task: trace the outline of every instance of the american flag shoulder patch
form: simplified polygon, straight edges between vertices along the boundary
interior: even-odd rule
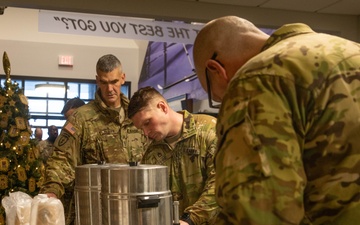
[[[66,130],[71,134],[73,134],[71,135],[75,134],[76,130],[74,126],[70,123],[70,122],[66,124],[64,128]]]

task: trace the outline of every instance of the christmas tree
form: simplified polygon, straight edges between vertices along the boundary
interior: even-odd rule
[[[10,61],[5,51],[3,57],[3,67],[5,72],[6,78],[4,85],[0,87],[0,193],[1,199],[9,194],[9,192],[21,191],[33,196],[37,195],[43,180],[44,166],[39,156],[39,151],[37,147],[37,141],[31,138],[31,127],[29,123],[30,116],[28,106],[28,101],[22,90],[16,82],[12,82],[10,78],[10,70],[11,72]],[[0,225],[5,224],[5,210],[1,205],[0,212]]]

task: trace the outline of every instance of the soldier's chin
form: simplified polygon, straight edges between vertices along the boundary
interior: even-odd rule
[[[116,103],[116,99],[111,99],[107,98],[105,103],[109,106],[114,105]]]
[[[148,137],[152,140],[159,141],[160,138],[158,138],[158,135],[152,135],[154,136]]]
[[[107,97],[107,101],[110,102],[114,103],[115,101],[116,103],[116,97],[114,96],[110,96],[112,97]]]

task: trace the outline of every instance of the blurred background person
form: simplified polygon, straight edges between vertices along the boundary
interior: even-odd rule
[[[69,119],[68,118],[75,110],[81,106],[85,105],[85,102],[79,98],[77,97],[72,99],[71,99],[67,101],[62,110],[61,113],[62,114],[64,115],[65,119]]]
[[[54,125],[52,125],[48,127],[48,138],[39,142],[38,145],[41,157],[43,160],[43,161],[45,165],[48,159],[52,154],[54,149],[54,143],[56,139],[58,136],[58,128]]]
[[[35,139],[39,141],[39,142],[42,141],[43,133],[42,129],[40,127],[36,127],[34,133],[34,135]]]

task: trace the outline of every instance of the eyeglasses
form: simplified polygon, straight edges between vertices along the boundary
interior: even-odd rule
[[[220,108],[221,104],[214,105],[212,98],[211,91],[210,83],[209,74],[207,67],[205,69],[205,73],[207,89],[209,105],[210,108]],[[223,64],[217,60],[216,60],[217,54],[215,51],[213,55],[211,58],[213,60],[217,61],[219,64],[223,66]]]

